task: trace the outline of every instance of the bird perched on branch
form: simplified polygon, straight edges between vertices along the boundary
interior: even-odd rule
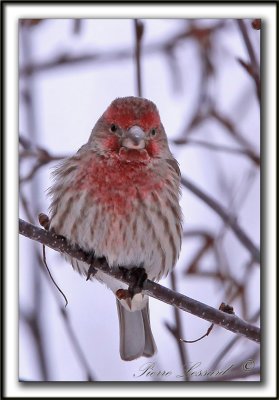
[[[105,259],[111,268],[123,268],[134,280],[134,286],[128,288],[125,284],[99,271],[95,273],[94,277],[108,286],[116,296],[120,330],[120,355],[123,360],[133,360],[141,356],[151,357],[157,350],[150,326],[148,299],[138,288],[146,278],[158,281],[173,268],[178,258],[181,246],[181,210],[179,205],[180,175],[178,164],[170,152],[166,134],[157,109],[154,103],[146,99],[134,97],[125,97],[114,100],[97,122],[87,143],[73,156],[63,160],[54,172],[54,183],[49,191],[51,197],[50,216],[50,229],[65,237],[72,243],[93,254],[95,258]],[[91,279],[89,266],[82,262],[68,258],[74,269]]]

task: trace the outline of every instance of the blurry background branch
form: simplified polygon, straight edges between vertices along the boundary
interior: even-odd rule
[[[240,19],[238,19],[236,20],[240,30],[249,55],[250,61],[250,63],[247,63],[240,59],[238,60],[241,64],[247,71],[252,77],[254,79],[258,98],[259,102],[261,98],[260,83],[260,77],[259,66],[253,46],[248,33],[246,25],[244,20]]]
[[[30,171],[23,177],[20,176],[20,184],[31,180],[39,170],[40,168],[53,161],[57,161],[62,159],[66,156],[58,155],[53,155],[47,150],[41,147],[36,146],[23,136],[19,134],[19,142],[20,146],[19,151],[19,162],[21,163],[28,159],[29,162],[32,162]]]
[[[110,52],[92,52],[75,55],[61,51],[59,55],[51,60],[33,63],[26,63],[20,70],[20,74],[22,77],[36,73],[43,72],[47,72],[54,69],[62,67],[73,67],[77,64],[92,63],[101,63],[101,64],[118,62],[133,58],[133,52],[129,49],[118,49]],[[207,38],[211,36],[219,30],[223,29],[226,25],[226,20],[223,20],[208,28],[199,28],[194,25],[189,29],[186,27],[166,40],[161,42],[146,45],[144,49],[144,55],[153,55],[156,53],[163,53],[167,54],[172,51],[175,47],[179,46],[184,40],[193,39],[200,43],[206,43]],[[136,31],[138,46],[137,44],[137,49],[139,49],[140,42],[143,31],[141,25],[143,23],[136,19],[137,23]]]
[[[75,332],[70,319],[69,313],[65,313],[65,306],[62,304],[57,291],[49,278],[49,275],[45,267],[43,258],[37,247],[34,251],[35,260],[34,261],[44,275],[56,299],[58,311],[64,324],[66,334],[67,334],[71,344],[71,346],[80,364],[81,368],[84,372],[85,378],[88,381],[94,381],[95,379],[92,371],[79,343],[78,336]],[[44,357],[44,347],[40,335],[41,321],[42,315],[37,316],[39,309],[38,304],[40,297],[36,298],[36,312],[28,311],[21,306],[19,314],[21,320],[28,326],[34,338],[34,343],[37,349],[37,353],[38,355],[40,368],[42,372],[42,377],[44,381],[49,381],[48,365]],[[19,194],[21,203],[24,211],[29,220],[34,224],[34,219],[28,203],[28,201],[22,189]],[[22,143],[22,138],[20,138],[20,143]]]
[[[186,345],[179,339],[184,338],[183,325],[182,319],[183,315],[177,307],[173,307],[174,321],[173,323],[165,322],[165,326],[174,338],[177,344],[180,359],[180,363],[182,367],[189,364],[189,358]],[[171,289],[175,292],[177,292],[177,284],[176,271],[172,269],[171,275],[170,273]],[[189,381],[191,377],[186,374],[185,373],[184,378],[185,381]]]
[[[189,312],[199,317],[222,327],[235,333],[240,334],[253,341],[260,342],[260,329],[247,323],[236,316],[215,309],[195,300],[166,288],[150,280],[146,280],[143,285],[144,292],[155,298],[180,309],[184,311]],[[29,238],[47,246],[54,250],[59,251],[90,265],[93,264],[96,269],[100,269],[107,274],[129,285],[130,281],[124,276],[123,271],[111,269],[106,263],[99,263],[98,259],[92,260],[92,254],[88,254],[79,248],[75,248],[68,243],[65,238],[39,228],[23,220],[19,219],[19,233]]]
[[[142,42],[144,31],[144,26],[143,22],[137,19],[134,20],[135,32],[135,57],[136,73],[137,91],[137,95],[138,97],[142,97],[142,83],[141,62],[141,56]]]
[[[255,156],[251,157],[251,154],[249,150],[241,148],[225,146],[225,145],[210,143],[212,142],[207,142],[202,140],[198,140],[187,138],[183,138],[185,139],[174,139],[172,142],[177,145],[189,145],[198,146],[202,147],[206,149],[230,153],[238,155],[247,156],[251,158],[255,163],[258,167],[260,164],[260,160],[258,156]]]
[[[182,185],[186,187],[198,197],[202,200],[218,214],[223,220],[233,231],[237,237],[250,253],[254,260],[258,263],[260,263],[260,254],[259,250],[239,225],[235,216],[231,215],[215,200],[206,194],[202,191],[193,183],[184,177],[181,178]]]

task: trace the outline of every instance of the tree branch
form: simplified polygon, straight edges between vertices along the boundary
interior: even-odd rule
[[[251,65],[247,65],[247,64],[240,61],[241,63],[248,72],[252,77],[254,80],[256,88],[258,99],[260,103],[261,98],[261,94],[260,79],[259,67],[255,52],[244,21],[241,19],[237,19],[236,21],[240,30],[246,47],[250,58]]]
[[[232,147],[220,144],[212,143],[206,141],[200,140],[195,140],[187,138],[183,138],[179,139],[180,138],[172,140],[171,141],[172,143],[176,145],[192,145],[204,148],[206,149],[229,153],[237,155],[241,155],[247,157],[249,157],[258,168],[260,165],[260,157],[255,154],[252,154],[250,149],[244,148],[240,148]]]
[[[243,335],[247,338],[256,342],[260,342],[260,329],[233,315],[220,311],[188,297],[173,291],[147,279],[143,285],[143,289],[144,293],[152,297],[211,322],[237,334]],[[92,262],[92,254],[85,253],[82,249],[70,245],[64,237],[59,236],[54,233],[41,229],[19,218],[19,233],[24,236],[43,244],[55,250],[68,255],[81,261],[85,262],[90,265]],[[97,269],[129,285],[129,281],[121,270],[109,268],[107,264],[98,263]]]
[[[182,177],[181,180],[182,185],[188,189],[203,201],[220,216],[225,223],[232,229],[236,236],[239,240],[246,248],[249,251],[255,262],[260,263],[260,252],[258,248],[251,240],[238,223],[235,217],[229,214],[222,206],[222,205],[199,189],[197,186],[184,177]]]
[[[44,72],[63,67],[71,67],[80,64],[93,63],[97,64],[99,63],[103,65],[107,63],[111,64],[120,61],[132,59],[134,54],[129,48],[120,48],[116,50],[107,52],[85,52],[82,54],[74,55],[69,52],[62,52],[57,56],[45,61],[29,62],[20,67],[19,72],[20,76],[23,77],[38,73]],[[222,29],[226,26],[226,20],[222,20],[208,28],[200,28],[193,25],[189,30],[187,27],[163,41],[161,42],[154,42],[144,47],[144,55],[153,55],[157,53],[167,53],[172,49],[176,48],[182,41],[190,39],[202,40],[203,37]]]
[[[138,97],[142,97],[142,81],[141,56],[141,49],[142,39],[144,31],[144,27],[143,22],[137,19],[134,19],[135,35],[135,55],[136,71],[137,91],[137,95]]]
[[[186,344],[179,340],[180,338],[184,337],[183,330],[182,325],[183,327],[182,320],[182,313],[179,312],[178,308],[174,307],[174,316],[175,324],[165,324],[166,326],[177,342],[178,351],[181,363],[182,370],[184,369],[185,365],[189,365],[188,358],[188,354],[186,350]],[[172,290],[176,292],[177,288],[177,283],[176,274],[174,270],[170,273],[170,281]],[[184,378],[185,381],[190,381],[192,377],[185,375]]]
[[[250,158],[257,167],[260,167],[260,156],[249,141],[240,133],[232,120],[229,116],[225,115],[216,109],[212,108],[209,113],[208,116],[214,118],[218,123],[224,127],[231,136],[236,141],[243,146],[244,151],[246,151],[246,155]]]

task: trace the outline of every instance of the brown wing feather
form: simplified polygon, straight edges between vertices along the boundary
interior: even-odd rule
[[[169,165],[177,174],[180,178],[181,176],[181,174],[178,162],[173,158],[172,159],[168,159],[166,160]]]

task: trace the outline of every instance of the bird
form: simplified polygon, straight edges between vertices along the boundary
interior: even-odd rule
[[[179,165],[169,149],[168,140],[156,105],[150,100],[140,97],[130,96],[115,98],[94,125],[88,141],[74,155],[64,159],[55,167],[52,176],[53,182],[48,192],[51,200],[49,210],[50,230],[66,238],[69,243],[93,254],[96,259],[105,260],[111,269],[122,269],[129,273],[140,271],[139,280],[148,278],[153,281],[158,281],[173,269],[178,259],[182,241],[182,212],[179,202],[181,193]],[[119,320],[119,338],[120,356],[123,361],[130,361],[142,357],[151,357],[156,353],[157,349],[150,322],[149,297],[141,291],[130,292],[127,285],[99,270],[90,276],[89,264],[67,256],[67,260],[76,271],[90,279],[95,279],[104,284],[115,294]]]

